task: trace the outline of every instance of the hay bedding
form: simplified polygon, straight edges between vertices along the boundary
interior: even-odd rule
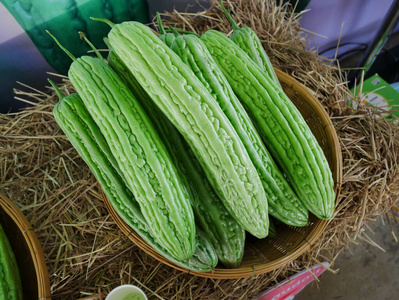
[[[123,235],[109,216],[102,202],[95,179],[54,121],[51,111],[58,99],[51,90],[46,93],[25,87],[15,91],[18,99],[35,104],[19,113],[0,116],[0,189],[2,193],[14,200],[31,222],[43,246],[50,276],[53,299],[103,299],[111,289],[121,284],[130,283],[140,286],[151,299],[251,299],[260,292],[313,263],[327,260],[332,262],[349,243],[363,240],[373,243],[365,232],[365,227],[378,217],[385,215],[389,223],[396,221],[392,208],[398,198],[399,171],[398,167],[399,147],[399,126],[393,122],[379,117],[372,108],[360,106],[355,109],[347,106],[346,98],[349,94],[339,69],[329,61],[323,61],[314,52],[306,48],[305,42],[311,35],[303,36],[297,19],[286,6],[275,6],[271,1],[240,0],[225,3],[237,21],[255,29],[259,35],[274,65],[291,75],[311,89],[329,113],[340,139],[344,163],[344,174],[340,201],[333,219],[313,250],[303,255],[293,262],[273,272],[255,277],[235,280],[217,280],[201,278],[182,273],[158,262],[142,251]],[[221,11],[218,1],[211,1],[211,8],[196,15],[167,13],[168,22],[177,28],[195,31],[199,33],[211,28],[228,33],[231,28]],[[74,91],[67,79],[63,78],[62,88],[65,93]]]

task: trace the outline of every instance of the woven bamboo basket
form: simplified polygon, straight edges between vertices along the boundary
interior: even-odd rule
[[[140,248],[158,260],[176,269],[199,276],[220,279],[232,279],[249,277],[272,271],[294,260],[306,251],[310,249],[323,232],[329,221],[319,219],[310,213],[308,226],[300,228],[282,224],[277,226],[277,234],[275,238],[258,239],[247,236],[243,260],[238,268],[228,269],[218,265],[213,271],[205,273],[193,272],[176,265],[160,255],[151,247],[120,218],[104,194],[102,193],[103,198],[107,209],[119,228]],[[342,161],[340,144],[333,125],[327,113],[323,107],[307,88],[290,76],[277,69],[276,73],[286,94],[299,110],[317,139],[326,156],[333,174],[336,205],[339,196],[342,178]]]
[[[24,215],[14,203],[4,195],[0,194],[0,221],[9,240],[16,257],[21,277],[24,299],[36,299],[40,300],[47,299],[51,299],[50,281],[47,267],[45,261],[44,253],[40,243],[33,229]]]

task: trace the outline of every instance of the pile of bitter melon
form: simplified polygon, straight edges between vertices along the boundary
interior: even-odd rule
[[[218,261],[227,267],[237,267],[243,256],[246,231],[259,239],[267,237],[271,228],[269,214],[280,221],[293,226],[307,226],[308,211],[323,219],[331,219],[334,209],[334,196],[332,175],[322,150],[300,113],[284,93],[256,34],[248,28],[238,28],[230,16],[235,31],[230,38],[219,32],[210,30],[201,35],[191,34],[168,33],[162,28],[158,37],[149,27],[137,22],[114,24],[104,19],[112,28],[105,40],[110,50],[106,60],[93,48],[98,57],[84,56],[73,60],[67,76],[78,93],[65,96],[55,87],[60,99],[54,110],[55,120],[92,171],[112,205],[124,221],[161,255],[180,266],[204,273],[215,267]]]

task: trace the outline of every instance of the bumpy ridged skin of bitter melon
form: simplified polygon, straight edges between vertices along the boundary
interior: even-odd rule
[[[192,35],[182,35],[177,37],[171,47],[179,56],[194,72],[198,78],[215,98],[233,125],[247,150],[258,172],[265,190],[269,206],[269,214],[279,219],[287,224],[295,226],[306,226],[308,221],[308,211],[300,201],[279,169],[272,158],[244,108],[234,93],[225,77],[208,50],[199,37]]]
[[[188,143],[207,175],[208,179],[228,210],[244,229],[260,239],[268,235],[268,224],[267,201],[259,176],[242,142],[228,119],[218,104],[198,79],[190,68],[147,27],[137,22],[126,22],[113,26],[108,36],[111,46],[155,103],[179,131]]]
[[[72,94],[64,98],[65,97],[61,97],[61,101],[55,105],[53,112],[56,121],[78,153],[86,163],[99,183],[104,193],[119,216],[156,251],[165,258],[179,266],[198,272],[207,272],[213,269],[217,263],[217,258],[216,253],[207,237],[197,229],[196,240],[196,249],[193,256],[187,260],[178,260],[168,253],[168,251],[160,245],[152,235],[148,225],[141,211],[138,203],[131,192],[126,186],[124,177],[103,135],[84,105],[78,94]]]
[[[244,27],[240,28],[231,16],[227,11],[223,5],[223,0],[221,2],[222,9],[224,10],[226,16],[229,20],[233,28],[233,32],[230,38],[235,43],[264,71],[279,87],[281,87],[280,83],[275,72],[270,60],[259,38],[255,32],[249,27]]]
[[[15,256],[8,239],[0,223],[0,300],[22,300],[23,298],[21,281],[20,274]]]
[[[171,46],[175,38],[174,34],[170,33],[166,33],[164,34],[159,36],[159,39],[162,41],[169,47]]]
[[[332,174],[325,156],[320,146],[299,111],[285,94],[271,79],[266,76],[244,51],[222,33],[211,30],[200,36],[223,72],[235,93],[250,112],[260,128],[260,133],[268,149],[288,179],[295,192],[310,212],[323,219],[328,219],[332,217],[334,210],[334,195]]]
[[[195,227],[194,218],[188,194],[178,175],[177,171],[160,139],[147,115],[132,93],[119,77],[106,62],[100,59],[84,56],[74,61],[71,65],[68,75],[71,82],[82,99],[85,105],[102,132],[125,178],[127,185],[134,195],[148,224],[152,234],[161,245],[172,255],[177,259],[184,260],[189,258],[193,255],[195,248]]]
[[[201,228],[209,238],[217,253],[220,262],[227,267],[232,268],[238,266],[242,259],[244,251],[245,241],[245,231],[229,213],[211,186],[200,164],[183,138],[173,125],[159,109],[140,85],[131,73],[127,71],[126,67],[113,50],[110,50],[108,57],[109,64],[131,89],[144,108],[151,119],[160,137],[164,143],[188,190],[190,197],[194,213],[197,226]]]
[[[247,27],[243,27],[238,31],[233,31],[233,33],[230,37],[230,39],[246,52],[255,63],[281,88],[281,86],[273,67],[269,58],[263,47],[263,46],[259,38],[256,34],[251,28]]]

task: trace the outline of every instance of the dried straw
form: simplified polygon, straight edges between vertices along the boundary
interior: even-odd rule
[[[365,233],[365,227],[381,215],[386,215],[389,224],[396,221],[394,212],[399,193],[399,126],[393,122],[380,117],[373,108],[360,105],[356,108],[346,105],[349,92],[340,69],[330,61],[321,59],[314,51],[306,48],[306,41],[313,37],[309,34],[303,36],[297,17],[290,11],[288,6],[276,6],[273,1],[239,0],[224,3],[241,24],[252,27],[259,35],[274,65],[294,77],[311,89],[327,110],[332,119],[340,139],[344,163],[344,175],[340,200],[333,219],[329,224],[324,234],[312,250],[291,263],[270,273],[249,278],[234,280],[216,280],[197,277],[177,271],[155,260],[142,251],[123,235],[109,216],[102,202],[95,179],[54,121],[51,111],[58,99],[50,89],[47,93],[24,87],[16,92],[16,98],[35,104],[18,113],[0,116],[0,190],[19,206],[32,224],[43,246],[50,276],[53,299],[103,299],[111,289],[121,284],[131,283],[143,288],[150,299],[251,299],[260,292],[303,269],[320,261],[334,261],[339,254],[351,242],[373,242]],[[211,8],[195,15],[168,12],[169,23],[178,29],[190,30],[201,33],[208,29],[216,29],[226,33],[230,32],[231,28],[220,8],[218,1],[211,1]],[[70,84],[66,78],[61,86],[64,92],[73,92]]]

